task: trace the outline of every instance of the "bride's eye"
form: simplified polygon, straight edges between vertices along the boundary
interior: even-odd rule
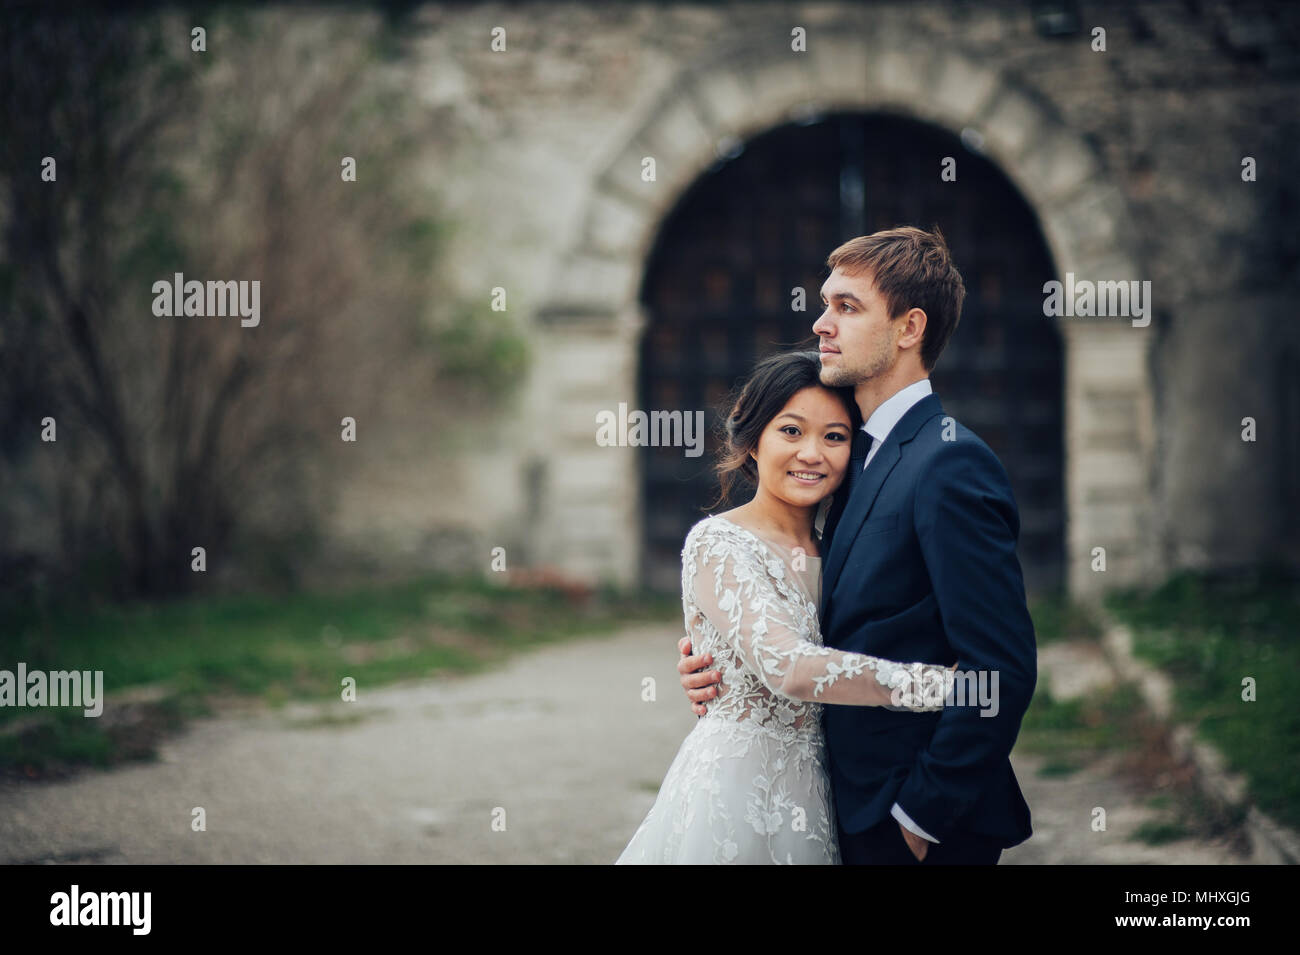
[[[796,425],[788,425],[779,429],[784,433],[790,434],[793,436],[798,436],[799,431]]]
[[[827,434],[828,438],[836,439],[837,442],[842,442],[848,440],[846,435],[840,432],[831,432]]]

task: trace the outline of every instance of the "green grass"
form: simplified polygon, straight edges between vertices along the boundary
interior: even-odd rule
[[[1037,775],[1044,778],[1058,778],[1072,775],[1082,768],[1077,761],[1068,758],[1054,757],[1048,759],[1039,769]]]
[[[1258,573],[1229,580],[1182,574],[1153,592],[1129,592],[1109,598],[1108,607],[1134,630],[1134,653],[1170,674],[1175,686],[1175,719],[1195,726],[1199,735],[1222,751],[1232,769],[1247,776],[1252,798],[1261,809],[1292,827],[1300,827],[1300,712],[1292,693],[1300,673],[1300,584],[1279,574]],[[1244,677],[1255,679],[1255,702],[1242,701]]]
[[[1158,817],[1138,827],[1131,838],[1155,846],[1190,837],[1215,838],[1234,833],[1241,824],[1243,813],[1218,806],[1205,798],[1195,787],[1178,781],[1164,741],[1166,731],[1144,707],[1139,693],[1133,684],[1118,684],[1085,697],[1064,701],[1055,700],[1042,682],[1027,712],[1016,746],[1019,750],[1046,757],[1037,774],[1044,778],[1063,778],[1079,771],[1103,754],[1118,755],[1120,771],[1139,786],[1163,786],[1169,789],[1148,798],[1147,804],[1158,811]]]
[[[1058,766],[1069,765],[1076,769],[1081,765],[1073,758],[1086,759],[1103,750],[1126,750],[1135,742],[1128,719],[1140,708],[1140,698],[1135,688],[1128,684],[1120,684],[1085,697],[1061,701],[1052,697],[1046,681],[1040,681],[1023,720],[1017,746],[1028,752],[1049,756]],[[1051,773],[1061,774],[1059,767]]]
[[[1083,607],[1072,602],[1062,595],[1044,594],[1031,597],[1028,604],[1034,626],[1038,645],[1069,640],[1096,640],[1100,638],[1100,630],[1093,616]]]
[[[1179,821],[1163,820],[1152,820],[1140,824],[1133,833],[1132,838],[1152,846],[1162,845],[1190,837],[1194,833]]]
[[[1081,769],[1083,762],[1099,749],[1122,742],[1112,731],[1107,715],[1110,696],[1060,701],[1052,697],[1045,674],[1040,674],[1038,685],[1023,722],[1018,747],[1027,751],[1047,755],[1047,759],[1037,774],[1046,778],[1069,776]],[[1086,608],[1075,604],[1062,594],[1036,594],[1028,600],[1038,646],[1072,640],[1097,640],[1101,631]]]
[[[556,589],[499,587],[481,579],[436,578],[335,592],[268,596],[209,597],[154,604],[84,608],[12,608],[0,618],[0,668],[14,670],[20,660],[31,670],[103,670],[105,694],[145,685],[166,687],[160,703],[154,704],[144,722],[161,731],[208,710],[210,698],[253,697],[275,706],[291,700],[338,699],[344,677],[355,678],[358,691],[398,680],[476,671],[493,665],[515,652],[577,636],[608,632],[632,620],[669,620],[681,611],[677,602],[605,591],[577,603]],[[46,709],[39,729],[5,734],[5,725],[39,711],[0,706],[0,769],[27,773],[57,764],[106,765],[124,758],[147,756],[152,747],[140,745],[139,734],[65,709]]]
[[[44,718],[36,725],[20,733],[0,735],[0,771],[17,776],[35,777],[64,774],[72,767],[88,765],[103,768],[128,760],[152,760],[156,755],[155,744],[161,736],[179,729],[186,719],[210,712],[203,700],[169,696],[145,707],[140,707],[133,721],[107,723],[84,717],[79,709],[50,709],[42,714]]]

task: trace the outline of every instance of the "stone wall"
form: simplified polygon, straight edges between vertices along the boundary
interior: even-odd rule
[[[553,563],[581,576],[631,583],[636,575],[638,490],[635,449],[597,448],[594,412],[636,400],[635,353],[641,324],[637,284],[658,224],[687,186],[727,144],[811,110],[836,107],[897,110],[959,130],[972,129],[1034,206],[1061,275],[1151,281],[1156,315],[1147,329],[1119,320],[1055,319],[1065,323],[1069,585],[1077,595],[1160,577],[1179,566],[1233,566],[1266,557],[1300,560],[1294,512],[1297,421],[1285,430],[1284,406],[1296,407],[1292,363],[1300,347],[1291,302],[1298,285],[1296,92],[1300,91],[1300,21],[1294,8],[1222,3],[1083,4],[1075,33],[1045,37],[1026,3],[457,5],[421,7],[412,17],[411,82],[451,148],[430,161],[429,176],[448,196],[459,223],[450,263],[461,294],[485,299],[499,286],[535,344],[532,373],[515,408],[459,458],[439,463],[441,505],[429,507],[428,461],[374,462],[387,476],[387,494],[353,494],[339,517],[338,534],[366,536],[382,523],[397,540],[427,540],[435,523],[451,522],[466,532],[466,560],[488,566],[488,549],[500,543],[525,561]],[[807,53],[790,50],[793,27],[807,29]],[[639,178],[644,155],[657,158],[656,182]],[[1257,159],[1258,182],[1241,181],[1244,156]],[[1241,441],[1242,417],[1256,419],[1257,441]],[[1106,52],[1091,50],[1091,30],[1106,28]],[[505,27],[506,51],[491,50],[494,27]],[[1093,570],[1093,548],[1106,548],[1106,572]]]

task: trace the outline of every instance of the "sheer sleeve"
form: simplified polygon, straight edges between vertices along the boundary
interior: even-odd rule
[[[920,663],[899,663],[872,656],[824,647],[805,639],[796,620],[797,601],[779,591],[777,581],[787,577],[783,561],[765,558],[753,544],[718,535],[700,543],[689,584],[695,604],[742,661],[771,692],[790,699],[844,705],[880,706],[917,711],[940,711],[953,686],[954,670]]]

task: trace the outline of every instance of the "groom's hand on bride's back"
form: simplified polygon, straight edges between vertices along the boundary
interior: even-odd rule
[[[721,680],[719,671],[705,669],[714,662],[710,654],[691,655],[690,637],[683,637],[678,644],[682,656],[677,668],[681,676],[681,684],[687,696],[692,702],[692,709],[696,714],[701,716],[707,713],[705,702],[716,698],[722,690]]]

